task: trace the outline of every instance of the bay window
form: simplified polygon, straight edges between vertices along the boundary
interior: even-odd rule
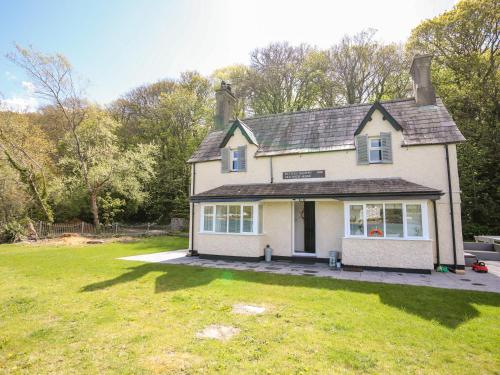
[[[241,234],[253,234],[262,233],[262,206],[254,204],[239,204],[232,203],[230,204],[223,204],[203,205],[202,209],[200,229],[202,233],[218,233]]]
[[[367,204],[366,209],[367,233],[369,237],[383,237],[384,218],[383,217],[383,204]]]
[[[364,235],[364,222],[363,209],[363,205],[350,205],[350,233],[351,235],[362,236]]]
[[[394,202],[374,202],[346,203],[345,208],[345,237],[375,238],[398,239],[428,239],[427,222],[427,207],[425,202]]]

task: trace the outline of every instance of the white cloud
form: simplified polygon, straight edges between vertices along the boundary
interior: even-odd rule
[[[36,111],[39,104],[36,98],[32,97],[14,96],[6,99],[0,100],[0,110],[7,110],[17,112],[31,112]]]
[[[6,79],[9,80],[15,80],[18,78],[15,75],[8,71],[6,71],[5,74]]]
[[[32,82],[28,81],[22,81],[22,83],[21,83],[23,87],[30,95],[34,93],[36,88],[34,84]]]

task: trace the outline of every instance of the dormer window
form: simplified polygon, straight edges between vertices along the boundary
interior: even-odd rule
[[[357,159],[357,164],[379,164],[392,163],[392,150],[391,133],[387,132],[381,132],[380,134],[372,137],[363,134],[357,135],[355,139]]]
[[[234,149],[230,150],[231,158],[231,171],[241,171],[242,169],[242,164],[241,162],[243,158],[243,151],[238,148],[239,149]]]
[[[369,162],[372,163],[378,163],[382,162],[382,141],[380,137],[370,137],[369,140]]]
[[[233,148],[225,147],[221,149],[221,169],[222,173],[235,172],[245,172],[247,167],[246,158],[246,154],[247,146],[240,146],[239,147]]]

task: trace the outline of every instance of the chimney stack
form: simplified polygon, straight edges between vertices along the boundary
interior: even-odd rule
[[[415,99],[417,106],[436,105],[436,97],[434,88],[431,81],[431,67],[432,55],[427,54],[425,55],[415,55],[413,59],[410,71],[413,81],[413,88]]]
[[[222,80],[220,90],[216,90],[216,104],[215,127],[216,130],[220,130],[224,129],[229,122],[234,119],[233,112],[234,114],[234,107],[236,99],[231,90],[231,85]]]

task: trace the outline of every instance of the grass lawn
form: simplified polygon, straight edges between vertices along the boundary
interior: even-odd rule
[[[184,248],[188,245],[185,238],[159,237],[136,242],[74,247],[19,245],[0,245],[0,373],[106,373],[129,374],[152,373],[374,373],[463,374],[500,373],[500,294],[443,290],[430,288],[344,281],[313,277],[291,276],[122,261],[116,257]],[[212,323],[238,327],[239,333],[227,342],[197,339],[196,333]],[[234,303],[245,303],[268,307],[264,315],[246,316],[232,314],[231,309]]]

